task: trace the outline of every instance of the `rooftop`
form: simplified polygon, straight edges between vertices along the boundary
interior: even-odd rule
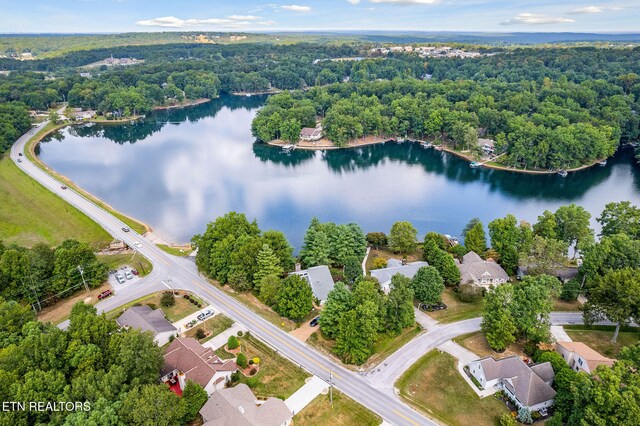
[[[601,354],[590,347],[584,343],[580,342],[557,342],[557,345],[561,346],[568,350],[577,354],[586,360],[588,364],[591,371],[595,370],[596,366],[603,365],[612,366],[615,360],[607,357]]]
[[[383,288],[384,287],[388,286],[393,276],[399,274],[412,279],[421,267],[430,266],[426,261],[418,261],[402,265],[402,262],[396,259],[389,259],[386,268],[370,270],[371,276],[377,278]]]
[[[150,331],[155,334],[168,331],[177,331],[177,329],[166,319],[162,310],[160,309],[153,310],[149,306],[144,305],[142,306],[133,306],[126,310],[116,321],[121,327],[128,327],[145,331]]]
[[[322,301],[326,300],[330,291],[334,288],[334,282],[328,266],[324,265],[320,265],[303,270],[294,272],[292,273],[306,278],[312,289],[314,296],[318,299]]]

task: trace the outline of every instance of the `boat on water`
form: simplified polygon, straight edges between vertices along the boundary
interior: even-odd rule
[[[599,164],[598,162],[599,166],[603,167],[606,166],[607,162],[607,160],[602,160],[604,161],[600,161]]]
[[[287,153],[295,149],[295,145],[287,144],[289,145],[283,145],[282,147],[282,151],[286,153]]]
[[[557,174],[562,177],[566,177],[568,174],[569,173],[565,170],[559,170],[558,169]]]
[[[433,146],[433,144],[428,142],[422,142],[421,144],[423,148],[432,148]]]
[[[481,165],[479,163],[475,162],[471,162],[470,165],[471,168],[477,168]]]

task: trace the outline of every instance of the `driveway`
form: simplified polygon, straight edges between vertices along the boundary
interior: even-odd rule
[[[305,322],[304,324],[288,333],[304,342],[316,331],[318,330],[318,326],[314,327],[310,326],[310,322]]]

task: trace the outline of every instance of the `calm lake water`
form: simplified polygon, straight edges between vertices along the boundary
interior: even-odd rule
[[[147,118],[144,123],[66,128],[40,145],[39,154],[46,163],[119,210],[149,224],[169,242],[188,242],[193,235],[204,231],[206,223],[231,210],[243,212],[250,218],[256,218],[261,228],[283,230],[292,244],[299,248],[306,228],[312,217],[339,223],[357,222],[366,231],[387,231],[396,220],[410,220],[422,235],[429,230],[458,235],[471,218],[478,217],[485,223],[509,213],[531,222],[546,209],[553,210],[562,204],[579,203],[597,217],[607,202],[627,200],[640,205],[640,168],[634,164],[632,150],[622,150],[603,167],[598,166],[563,177],[555,175],[536,176],[483,169],[471,169],[466,161],[413,143],[377,145],[350,150],[319,152],[296,150],[287,155],[276,148],[254,142],[250,129],[252,119],[265,97],[225,97],[202,106],[181,110],[160,112]]]

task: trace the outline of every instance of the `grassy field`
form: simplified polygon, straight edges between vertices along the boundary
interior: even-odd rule
[[[514,355],[525,356],[523,348],[523,344],[517,342],[510,345],[504,352],[500,353],[493,351],[490,347],[484,335],[481,331],[476,332],[458,336],[452,340],[465,348],[473,352],[480,357],[491,356],[497,359],[503,358]]]
[[[251,387],[256,396],[268,397],[273,396],[283,399],[287,398],[304,385],[306,378],[310,376],[307,372],[278,355],[269,347],[254,337],[246,335],[238,340],[240,340],[242,351],[249,359],[256,357],[260,357],[260,369],[256,376],[248,378],[241,375],[241,382],[246,383]]]
[[[104,291],[112,287],[107,283],[105,283],[100,286],[90,290],[89,294],[82,288],[69,297],[59,301],[53,305],[45,307],[38,313],[37,318],[40,321],[44,323],[49,322],[56,325],[69,318],[73,306],[79,302],[83,302],[87,304],[94,305],[99,301],[97,296]]]
[[[447,309],[441,310],[442,311],[428,312],[427,314],[438,321],[444,323],[449,323],[482,316],[482,311],[484,304],[484,299],[477,303],[467,303],[460,301],[454,291],[450,288],[446,288],[442,298],[443,302],[447,305]]]
[[[190,337],[195,338],[195,335],[198,329],[202,329],[207,334],[205,338],[199,340],[200,343],[204,343],[226,330],[232,326],[234,322],[229,318],[221,314],[218,314],[213,317],[205,321],[190,329],[185,333],[186,337]]]
[[[606,356],[614,358],[618,356],[620,351],[623,347],[637,344],[640,340],[640,329],[626,328],[620,331],[615,344],[611,343],[615,328],[614,326],[598,326],[572,325],[570,326],[563,326],[566,332],[573,341],[583,342],[593,349]]]
[[[138,270],[140,276],[147,276],[152,270],[152,264],[143,256],[137,252],[133,253],[113,254],[98,254],[97,256],[99,260],[107,264],[110,270],[113,269],[118,269],[122,266],[129,266]]]
[[[370,271],[373,267],[374,260],[379,257],[387,260],[393,258],[398,259],[402,259],[403,256],[398,254],[393,253],[392,251],[385,247],[383,247],[376,249],[372,248],[367,259],[366,266],[367,271]],[[407,255],[407,262],[422,261],[423,259],[423,252],[420,243],[415,251]]]
[[[450,354],[431,351],[424,356],[406,371],[396,384],[402,399],[415,408],[429,416],[443,423],[454,425],[497,425],[500,415],[509,411],[503,403],[492,397],[480,399],[461,376],[456,367],[456,360]]]
[[[52,246],[70,238],[89,243],[96,248],[107,246],[111,239],[110,235],[88,217],[52,193],[25,174],[10,160],[8,156],[4,156],[0,161],[0,239],[7,243],[14,243],[29,247],[41,242]]]
[[[302,425],[315,426],[376,426],[380,424],[382,420],[381,418],[361,405],[340,392],[334,389],[333,394],[333,407],[331,406],[329,395],[319,395],[299,413],[294,416],[294,423]]]
[[[187,292],[179,292],[181,296],[176,296],[175,300],[176,302],[174,306],[170,307],[165,307],[161,306],[160,301],[161,297],[164,292],[156,292],[132,301],[113,310],[107,313],[107,317],[111,318],[115,318],[117,317],[128,308],[135,305],[151,305],[156,307],[154,308],[161,308],[168,320],[173,323],[201,309],[197,307],[183,297],[182,296]]]
[[[582,310],[580,305],[577,300],[575,301],[568,302],[560,299],[556,299],[554,302],[553,311],[580,311]]]
[[[157,244],[157,247],[169,254],[176,256],[185,256],[189,255],[192,251],[191,249],[187,249],[184,247],[172,247],[167,245],[161,244]]]

